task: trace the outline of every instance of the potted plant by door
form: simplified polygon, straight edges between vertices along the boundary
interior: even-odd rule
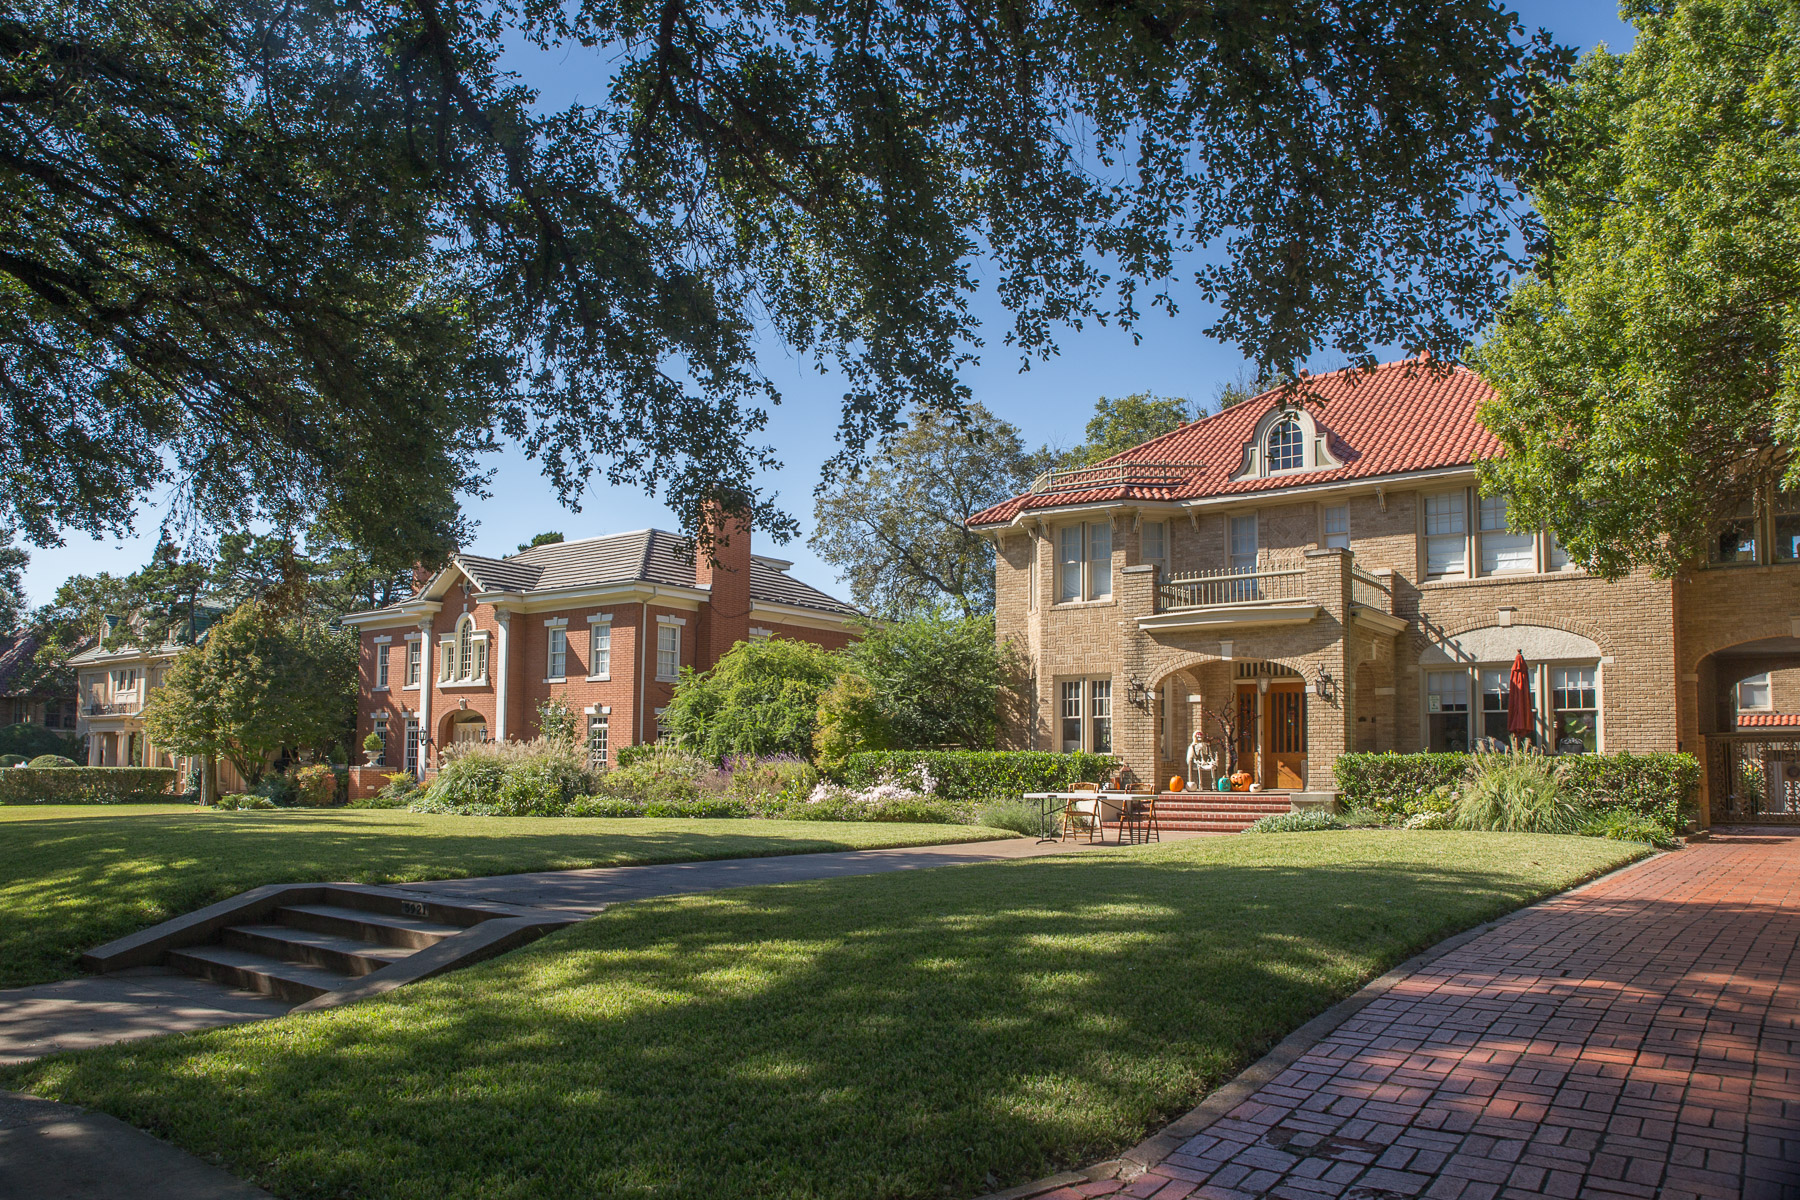
[[[368,759],[368,765],[378,767],[384,765],[385,741],[379,734],[372,732],[363,740],[363,748]]]

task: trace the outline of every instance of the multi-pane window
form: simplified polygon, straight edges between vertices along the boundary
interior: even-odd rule
[[[1111,680],[1091,680],[1089,686],[1091,729],[1091,751],[1100,754],[1112,753],[1111,684]]]
[[[1717,564],[1754,564],[1757,560],[1755,505],[1747,501],[1739,506],[1734,516],[1722,526],[1711,547],[1711,560]]]
[[[1800,496],[1784,493],[1775,496],[1772,508],[1772,532],[1771,545],[1774,562],[1800,562]]]
[[[1489,668],[1480,670],[1481,698],[1481,737],[1505,743],[1508,739],[1508,726],[1510,683],[1510,669]]]
[[[1257,564],[1258,542],[1258,524],[1256,513],[1229,518],[1229,566],[1235,570],[1253,570]]]
[[[376,682],[375,686],[377,690],[386,690],[389,686],[389,645],[383,642],[375,644],[374,650],[376,661]]]
[[[115,694],[132,692],[136,690],[138,679],[138,671],[134,668],[116,669],[112,672],[112,686]]]
[[[1111,548],[1112,522],[1108,519],[1088,524],[1088,564],[1087,599],[1103,599],[1112,595]]]
[[[1446,672],[1429,672],[1426,677],[1426,702],[1430,750],[1434,751],[1463,752],[1469,749],[1469,676],[1465,670]]]
[[[458,665],[456,678],[465,680],[471,678],[473,668],[474,630],[473,620],[466,615],[458,622],[457,635]]]
[[[422,641],[417,638],[408,641],[407,648],[406,686],[410,687],[419,686],[421,678],[422,656]]]
[[[1569,566],[1570,560],[1566,550],[1552,532],[1545,532],[1546,552],[1546,570],[1554,572],[1565,570]]]
[[[1085,598],[1090,600],[1111,598],[1112,590],[1111,555],[1111,520],[1107,519],[1098,522],[1065,526],[1058,531],[1058,577],[1057,598],[1059,603]]]
[[[1070,680],[1061,683],[1061,748],[1064,753],[1083,750],[1083,698],[1084,682],[1079,680]]]
[[[1426,576],[1465,574],[1467,561],[1465,492],[1459,490],[1425,497]]]
[[[1770,681],[1770,675],[1766,672],[1743,679],[1737,686],[1737,707],[1739,711],[1768,710],[1772,708]]]
[[[405,769],[409,772],[418,773],[420,760],[420,727],[418,717],[412,713],[406,717],[405,728]]]
[[[1594,753],[1598,749],[1597,728],[1598,707],[1594,667],[1552,667],[1551,676],[1552,719],[1555,732],[1555,748],[1558,753]]]
[[[378,714],[373,719],[373,734],[380,739],[382,748],[378,753],[382,761],[386,762],[389,751],[389,720],[386,714]]]
[[[680,662],[681,627],[673,624],[659,624],[657,632],[657,650],[656,669],[658,679],[671,680],[678,677]]]
[[[658,744],[670,744],[673,739],[673,734],[667,723],[666,717],[667,708],[655,708],[653,714],[655,722],[657,735],[656,740]]]
[[[1304,465],[1304,435],[1297,421],[1291,418],[1286,418],[1273,427],[1268,436],[1268,470],[1272,472],[1299,469]]]
[[[566,675],[567,645],[566,628],[556,627],[548,630],[548,655],[547,678],[551,680],[563,680]]]
[[[1167,542],[1167,527],[1164,521],[1148,521],[1143,524],[1141,531],[1141,556],[1143,562],[1163,566],[1166,572]]]
[[[1326,506],[1323,516],[1324,547],[1329,548],[1350,548],[1349,509],[1347,505]]]
[[[1484,496],[1479,501],[1479,538],[1481,570],[1485,574],[1535,571],[1535,538],[1532,533],[1511,531],[1508,524],[1508,504],[1506,496]]]
[[[589,677],[602,678],[610,676],[610,642],[611,626],[610,622],[598,622],[590,625],[589,668]]]
[[[588,763],[591,769],[603,769],[607,766],[608,748],[608,715],[600,713],[588,714],[587,742],[588,750]]]

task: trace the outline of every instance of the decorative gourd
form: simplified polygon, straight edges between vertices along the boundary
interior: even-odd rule
[[[1171,777],[1169,781],[1168,788],[1171,793],[1179,793],[1184,791],[1186,786],[1185,781],[1180,775]]]
[[[1234,791],[1247,791],[1253,777],[1247,772],[1240,771],[1229,777]]]

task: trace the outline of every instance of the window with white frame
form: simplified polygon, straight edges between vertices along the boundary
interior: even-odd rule
[[[1426,701],[1429,748],[1434,751],[1463,752],[1469,750],[1469,673],[1465,670],[1429,672],[1426,677]]]
[[[1327,548],[1350,548],[1350,538],[1349,511],[1348,505],[1334,505],[1323,508],[1323,545]]]
[[[380,740],[381,749],[378,753],[383,762],[387,762],[390,749],[389,742],[389,717],[385,714],[378,714],[373,717],[372,724],[372,732]]]
[[[472,617],[466,614],[459,620],[457,627],[457,662],[456,679],[465,680],[471,678],[473,667],[474,639],[474,623]]]
[[[1765,672],[1745,678],[1738,683],[1736,691],[1737,711],[1772,711],[1771,682],[1769,673]]]
[[[376,690],[387,690],[389,686],[389,644],[385,642],[379,642],[374,645],[374,650],[376,662]]]
[[[1270,429],[1267,440],[1267,458],[1268,469],[1271,473],[1301,469],[1304,465],[1304,435],[1297,421],[1290,417],[1280,421]]]
[[[1112,521],[1107,520],[1064,526],[1058,532],[1058,602],[1110,599],[1112,592]]]
[[[656,740],[658,744],[670,744],[673,739],[673,734],[667,723],[666,715],[667,711],[666,707],[653,709],[653,714],[657,735]]]
[[[547,678],[551,681],[563,681],[566,677],[567,645],[566,627],[553,627],[548,630]]]
[[[439,681],[445,683],[484,683],[486,679],[488,655],[488,633],[476,629],[473,617],[465,613],[458,621],[452,634],[442,639],[440,644]]]
[[[415,637],[407,642],[406,687],[418,687],[421,681],[422,667],[422,639]]]
[[[1038,596],[1039,538],[1034,534],[1028,534],[1028,557],[1027,566],[1028,578],[1027,607],[1028,611],[1036,611],[1038,604]]]
[[[1553,533],[1546,531],[1544,535],[1545,541],[1545,562],[1547,571],[1558,572],[1568,569],[1571,562],[1566,550]]]
[[[1229,517],[1229,565],[1233,570],[1242,571],[1254,570],[1257,564],[1258,544],[1258,521],[1255,512],[1241,516]]]
[[[669,623],[660,623],[657,630],[656,668],[657,678],[661,680],[675,680],[679,674],[681,647],[681,626]]]
[[[609,718],[606,713],[589,713],[588,717],[587,740],[589,768],[597,770],[606,768],[608,756]]]
[[[1466,492],[1459,490],[1426,496],[1424,503],[1424,517],[1426,540],[1426,576],[1433,577],[1467,574],[1467,556]]]
[[[1507,496],[1485,496],[1480,498],[1478,528],[1481,571],[1483,575],[1506,573],[1529,573],[1535,571],[1536,539],[1533,533],[1515,531],[1509,527]]]
[[[1590,666],[1561,666],[1551,668],[1552,725],[1557,754],[1594,753],[1598,750],[1598,715],[1596,669]]]
[[[590,624],[588,665],[589,677],[597,679],[610,677],[611,621],[602,621]]]
[[[112,689],[115,695],[137,691],[139,675],[137,668],[114,669],[111,674]]]
[[[421,749],[420,726],[417,714],[408,714],[405,721],[405,768],[408,772],[417,773],[419,769]]]
[[[1141,558],[1144,563],[1157,565],[1167,573],[1167,526],[1165,521],[1144,521],[1141,530]]]
[[[1112,681],[1108,678],[1062,680],[1059,685],[1060,748],[1065,752],[1084,751],[1111,753],[1112,737]]]

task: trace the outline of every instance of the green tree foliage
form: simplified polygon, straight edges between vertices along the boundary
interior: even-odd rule
[[[730,755],[812,754],[820,697],[835,682],[841,668],[839,657],[815,644],[787,639],[740,642],[710,670],[702,674],[685,667],[662,719],[679,747],[717,762]]]
[[[1517,177],[1530,161],[1533,90],[1568,59],[1496,3],[1239,0],[1159,11],[1067,0],[992,8],[944,0],[758,4],[672,0],[490,6],[465,0],[22,2],[0,16],[0,213],[0,509],[33,543],[126,527],[147,490],[168,484],[184,512],[221,527],[289,526],[318,511],[348,543],[440,559],[461,536],[456,496],[481,489],[480,454],[500,436],[520,441],[573,504],[594,476],[662,491],[692,527],[714,497],[750,505],[764,530],[793,526],[751,487],[772,453],[755,442],[776,389],[757,367],[764,329],[809,363],[844,373],[841,470],[912,407],[952,411],[981,337],[969,296],[991,282],[1012,312],[1006,341],[1027,359],[1052,356],[1057,326],[1099,319],[1135,326],[1140,292],[1166,308],[1178,253],[1209,249],[1195,283],[1219,314],[1204,332],[1240,344],[1254,361],[1288,365],[1329,344],[1354,357],[1392,342],[1454,351],[1495,302]],[[520,49],[593,54],[600,83],[578,105],[547,105],[498,63]]]
[[[931,611],[947,602],[968,617],[994,610],[994,551],[990,541],[966,528],[970,516],[1025,489],[1050,460],[1049,452],[1029,453],[1018,429],[975,403],[958,420],[923,411],[913,413],[907,426],[864,469],[821,490],[815,504],[816,531],[809,544],[847,579],[855,605],[886,619],[900,619]]]
[[[864,638],[841,652],[848,666],[869,683],[889,747],[902,749],[957,748],[986,751],[994,748],[1001,692],[1009,681],[1010,658],[997,644],[993,616],[964,617],[935,614],[866,630]],[[857,749],[884,749],[882,745],[865,745]]]
[[[1545,234],[1534,272],[1519,286],[1474,362],[1500,394],[1482,415],[1507,448],[1485,471],[1484,487],[1511,494],[1515,522],[1551,527],[1574,558],[1611,577],[1642,563],[1669,574],[1700,557],[1720,518],[1777,481],[1800,486],[1792,448],[1800,439],[1800,71],[1800,13],[1790,6],[1735,0],[1693,0],[1677,4],[1627,4],[1638,35],[1628,54],[1594,53],[1554,100],[1554,145],[1534,186]]]
[[[832,686],[821,695],[818,710],[818,724],[813,743],[816,761],[821,769],[831,773],[841,770],[851,754],[888,749],[892,743],[892,729],[869,679],[854,669],[842,671]]]
[[[1148,392],[1139,392],[1114,399],[1101,396],[1095,403],[1095,414],[1087,423],[1084,443],[1065,456],[1064,461],[1068,466],[1081,466],[1098,462],[1186,425],[1206,415],[1205,406],[1184,398],[1158,397]]]
[[[200,644],[184,649],[170,666],[163,687],[153,692],[143,716],[153,740],[175,754],[225,758],[251,783],[261,778],[269,759],[284,749],[325,752],[342,743],[353,726],[356,694],[356,648],[353,636],[309,620],[281,616],[262,602],[249,601],[218,621]]]
[[[519,544],[517,548],[521,553],[529,549],[548,544],[561,544],[565,539],[564,534],[556,531],[547,531],[535,535],[529,542]]]

